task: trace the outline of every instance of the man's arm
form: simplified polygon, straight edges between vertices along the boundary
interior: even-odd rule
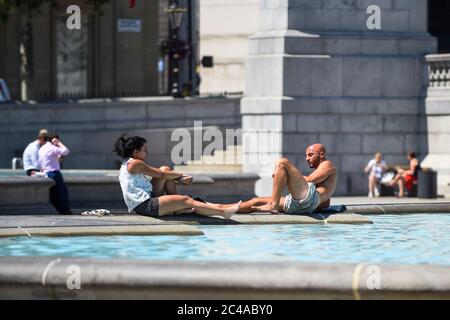
[[[367,173],[371,170],[374,164],[373,158],[372,160],[370,160],[366,167],[365,166],[364,172]]]
[[[56,148],[54,152],[58,154],[60,156],[67,156],[70,152],[70,151],[59,139],[55,138],[51,141]]]
[[[319,165],[319,166],[313,173],[308,176],[305,177],[306,181],[314,183],[316,185],[324,181],[332,174],[336,173],[336,169],[334,165],[333,165],[331,161],[326,161]]]

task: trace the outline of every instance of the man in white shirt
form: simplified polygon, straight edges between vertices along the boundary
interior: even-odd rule
[[[23,161],[24,169],[28,176],[32,176],[39,172],[40,170],[38,162],[38,152],[41,146],[42,146],[47,142],[48,134],[47,129],[40,129],[37,140],[34,141],[29,144],[24,151],[23,156]]]

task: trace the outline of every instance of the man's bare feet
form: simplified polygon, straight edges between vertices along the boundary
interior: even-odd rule
[[[230,219],[232,215],[236,213],[239,209],[241,205],[242,201],[239,201],[239,202],[232,206],[228,207],[224,209],[224,213],[221,215],[226,219]]]
[[[268,203],[268,204],[260,206],[252,206],[252,210],[253,209],[257,212],[269,212],[273,214],[279,214],[279,208],[278,208],[274,205],[272,203]]]

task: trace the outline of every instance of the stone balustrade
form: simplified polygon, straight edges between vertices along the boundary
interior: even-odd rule
[[[426,61],[429,67],[429,86],[435,88],[433,87],[440,88],[445,87],[450,88],[450,54],[435,54],[426,56]]]

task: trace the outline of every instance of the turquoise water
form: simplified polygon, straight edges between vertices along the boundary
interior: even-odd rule
[[[371,225],[247,225],[201,226],[205,236],[127,236],[58,238],[38,237],[20,237],[0,239],[0,256],[40,256],[151,259],[214,260],[257,261],[291,261],[314,262],[375,262],[409,264],[429,264],[450,265],[450,214],[412,214],[402,215],[368,216],[375,222]]]

